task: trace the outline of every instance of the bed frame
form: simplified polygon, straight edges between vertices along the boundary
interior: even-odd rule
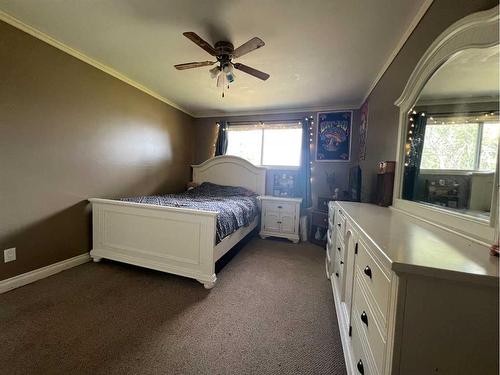
[[[216,283],[215,262],[255,228],[258,224],[258,217],[246,227],[242,227],[223,239],[219,244],[215,245],[216,237],[216,212],[184,208],[170,207],[105,199],[93,198],[88,200],[92,203],[93,231],[93,248],[89,254],[95,263],[104,258],[149,268],[195,279],[204,285],[205,289],[211,289]],[[193,183],[211,182],[216,184],[245,187],[263,196],[265,192],[265,168],[255,166],[241,158],[233,156],[217,156],[199,165],[193,165]]]

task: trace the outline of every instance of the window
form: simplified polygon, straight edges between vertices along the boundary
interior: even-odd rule
[[[237,125],[230,125],[227,129],[228,146],[226,154],[238,156],[243,158],[256,165],[275,166],[299,166],[301,157],[302,131],[301,123],[295,122],[294,123]]]
[[[463,122],[449,121],[445,122],[438,119],[431,123],[426,125],[423,149],[420,169],[479,171],[490,171],[495,170],[497,154],[498,137],[500,125],[500,122],[477,122],[461,121]]]

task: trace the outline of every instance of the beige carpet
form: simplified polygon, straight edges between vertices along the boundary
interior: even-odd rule
[[[98,264],[88,263],[0,296],[0,374],[15,374],[346,374],[330,284],[324,274],[324,249],[308,244],[295,245],[285,241],[252,239],[228,256],[233,258],[219,270],[217,286],[209,292],[194,280],[109,261]]]

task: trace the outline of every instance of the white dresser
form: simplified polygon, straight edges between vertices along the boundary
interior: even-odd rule
[[[487,247],[391,209],[368,204],[349,202],[329,202],[329,226],[326,259],[327,275],[331,280],[348,374],[419,374],[498,374],[498,308],[499,304],[498,273],[498,258],[490,256]]]
[[[287,238],[295,243],[299,243],[299,226],[301,198],[289,198],[269,196],[259,196],[259,200],[261,201],[261,229],[259,234],[261,238],[271,237],[269,236]]]

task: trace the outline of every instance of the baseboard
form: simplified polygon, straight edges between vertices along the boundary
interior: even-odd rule
[[[0,281],[0,294],[36,281],[55,274],[67,269],[83,264],[89,261],[90,259],[89,253],[85,253],[38,269]]]

